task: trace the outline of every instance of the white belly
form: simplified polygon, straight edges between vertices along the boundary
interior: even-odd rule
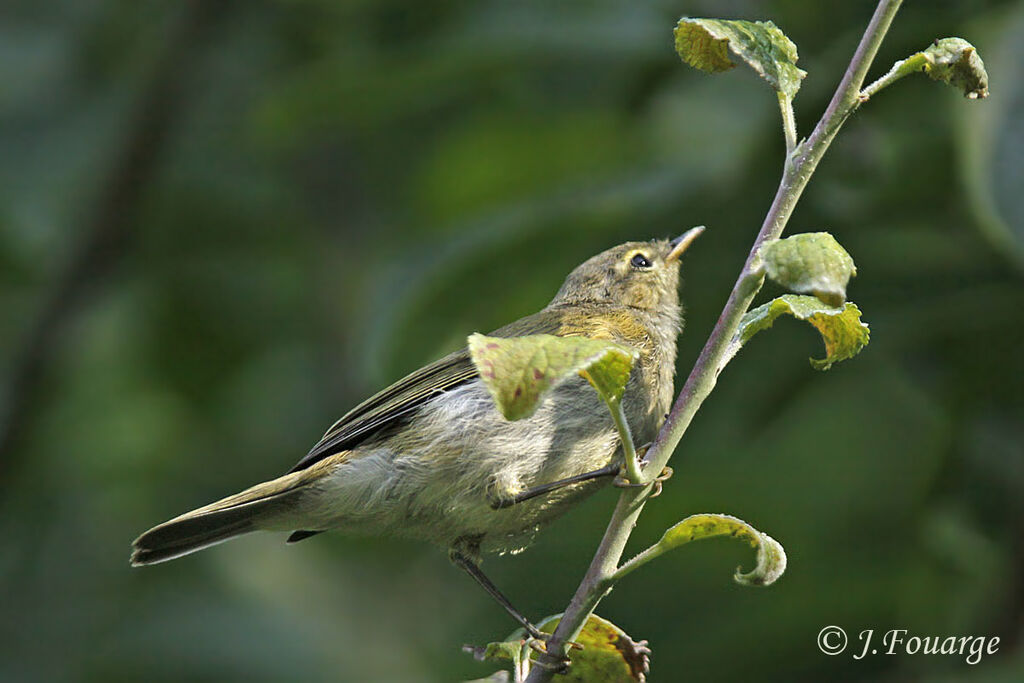
[[[607,478],[565,488],[498,511],[490,506],[495,496],[505,497],[534,486],[599,469],[615,458],[620,441],[605,405],[583,379],[573,378],[548,395],[533,417],[511,423],[499,414],[480,380],[458,387],[425,404],[406,426],[374,438],[359,446],[348,460],[318,482],[301,515],[312,529],[337,528],[354,533],[389,534],[422,538],[446,547],[478,537],[485,550],[514,551],[527,546],[542,524],[565,511],[569,504],[608,482]]]

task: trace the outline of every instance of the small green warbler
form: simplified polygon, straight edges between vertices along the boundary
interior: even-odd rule
[[[584,378],[572,377],[547,394],[532,417],[508,422],[496,408],[465,348],[410,374],[352,409],[333,425],[305,457],[286,474],[160,524],[135,539],[131,563],[136,566],[163,562],[256,530],[292,531],[290,543],[333,528],[352,534],[385,534],[424,539],[448,549],[452,560],[467,571],[537,638],[541,635],[480,572],[481,552],[517,552],[528,546],[542,527],[616,475],[623,456],[619,436],[606,406]],[[697,228],[676,239],[625,243],[596,255],[574,269],[546,308],[490,333],[498,338],[542,334],[611,340],[640,352],[622,399],[625,415],[638,445],[654,439],[672,400],[677,338],[683,326],[678,291],[679,257],[702,229]]]

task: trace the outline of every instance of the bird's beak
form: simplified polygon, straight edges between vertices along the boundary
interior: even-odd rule
[[[665,259],[665,263],[671,263],[677,260],[696,238],[705,230],[705,226],[697,226],[689,230],[680,236],[670,241],[671,250]]]

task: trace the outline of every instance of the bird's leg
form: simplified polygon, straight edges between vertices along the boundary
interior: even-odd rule
[[[531,637],[543,641],[550,634],[544,634],[513,606],[506,596],[498,589],[482,571],[475,561],[458,550],[452,549],[449,554],[451,562],[465,571],[524,628]]]
[[[490,580],[482,571],[477,563],[467,555],[453,548],[449,552],[450,561],[465,571],[524,628],[532,640],[530,647],[539,651],[547,651],[543,647],[533,643],[546,643],[551,634],[543,633],[526,618]],[[568,656],[563,656],[558,664],[554,665],[553,669],[558,673],[563,673],[568,669],[569,661]],[[568,644],[575,649],[582,649],[582,645],[575,643]]]
[[[495,495],[491,497],[490,506],[494,509],[506,508],[569,485],[603,477],[618,475],[620,468],[618,464],[611,464],[600,469],[544,484],[528,488],[512,496],[504,497]]]

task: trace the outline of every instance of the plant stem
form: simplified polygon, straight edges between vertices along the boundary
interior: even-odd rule
[[[786,145],[786,151],[787,157],[793,153],[797,143],[797,133],[795,119],[792,104],[792,100],[786,95],[781,92],[777,92],[778,98],[783,124],[783,128]]]
[[[667,552],[665,547],[660,543],[651,546],[621,565],[610,578],[615,583],[645,564]]]
[[[646,484],[647,482],[642,472],[629,426],[624,411],[621,400],[608,400],[606,402],[620,437],[623,448],[624,465],[627,476],[632,484]]]
[[[861,103],[865,102],[879,91],[906,76],[919,71],[929,62],[924,53],[918,53],[906,59],[896,62],[888,72],[865,88],[860,94]]]
[[[828,107],[809,138],[789,154],[777,193],[723,310],[657,438],[646,454],[647,468],[656,473],[665,466],[701,404],[713,389],[727,359],[727,353],[742,316],[763,284],[764,275],[756,265],[761,244],[780,236],[812,174],[841,126],[860,104],[860,87],[902,0],[881,0]],[[613,578],[631,532],[651,491],[649,487],[625,490],[620,497],[610,522],[588,569],[540,660],[550,666],[533,666],[527,683],[544,683],[552,679],[552,668],[566,652],[566,644],[575,638],[600,601],[614,584]]]

